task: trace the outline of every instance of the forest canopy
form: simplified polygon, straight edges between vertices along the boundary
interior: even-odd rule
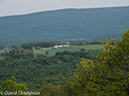
[[[128,96],[129,94],[129,81],[129,30],[126,30],[123,34],[123,39],[118,42],[117,43],[115,39],[106,40],[103,44],[104,48],[101,50],[91,50],[87,51],[83,49],[79,51],[75,52],[66,51],[62,52],[58,52],[54,55],[56,56],[47,57],[43,55],[37,55],[37,57],[34,57],[31,49],[14,49],[10,51],[9,52],[5,51],[5,60],[0,60],[0,73],[1,83],[0,91],[9,90],[14,91],[21,90],[25,91],[30,90],[39,91],[41,96],[61,96],[59,95],[66,96],[112,96]],[[8,80],[7,81],[7,77],[12,77]],[[18,78],[16,82],[15,77]],[[78,68],[78,73],[77,70],[77,66]],[[76,63],[78,63],[77,65],[76,67]],[[80,63],[78,62],[81,61]],[[21,83],[16,83],[19,82]]]
[[[126,30],[124,34],[123,32],[123,39],[117,43],[115,43],[115,40],[111,39],[108,41],[105,42],[107,43],[102,46],[106,47],[101,51],[97,57],[97,60],[91,61],[93,60],[84,60],[80,62],[80,66],[79,64],[77,65],[78,67],[79,74],[75,76],[77,76],[77,80],[75,83],[75,88],[80,91],[78,91],[79,96],[104,96],[102,95],[107,96],[128,96],[129,94],[129,73],[129,29],[128,31]]]

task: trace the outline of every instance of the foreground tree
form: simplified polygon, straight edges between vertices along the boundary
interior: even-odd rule
[[[15,77],[13,76],[11,76],[10,80],[7,80],[0,88],[0,93],[1,91],[0,96],[9,95],[10,93],[9,92],[12,92],[14,94],[10,96],[18,96],[18,93],[15,94],[15,92],[21,91],[24,92],[28,91],[28,88],[27,88],[25,83],[21,83],[17,84],[16,81]],[[25,95],[23,96],[27,96],[29,95]],[[4,93],[6,93],[7,91],[7,94]],[[22,96],[22,95],[21,94],[21,96]]]
[[[52,84],[48,83],[49,84],[43,84],[45,85],[41,88],[40,93],[41,96],[65,96],[63,90],[62,90],[60,85],[58,86],[56,86]]]
[[[77,96],[77,94],[78,90],[76,89],[75,91],[74,86],[74,82],[73,82],[71,77],[67,77],[66,80],[65,84],[66,83],[63,87],[64,88],[62,88],[65,94],[65,96]]]
[[[116,44],[115,40],[111,39],[108,41],[106,41],[106,44],[103,44],[104,48],[97,57],[97,59],[96,61],[86,60],[86,61],[84,60],[80,62],[80,66],[79,64],[77,65],[78,67],[79,74],[75,76],[77,76],[77,80],[75,83],[75,89],[79,90],[78,93],[79,96],[117,96],[128,96],[129,94],[129,30],[124,32],[123,35],[123,39],[117,43]]]

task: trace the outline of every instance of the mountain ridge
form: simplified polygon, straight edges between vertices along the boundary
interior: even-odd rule
[[[123,31],[128,29],[129,21],[129,14],[128,9],[129,11],[129,6],[125,6],[127,7],[116,7],[100,8],[72,9],[74,8],[66,9],[42,12],[30,13],[32,14],[14,16],[0,17],[0,40],[2,41],[15,40],[32,40],[36,39],[45,40],[79,40],[83,39],[88,41],[102,39],[115,38],[119,38],[123,35],[122,34]]]
[[[100,7],[86,8],[67,8],[59,9],[51,10],[41,11],[28,13],[22,14],[10,15],[0,16],[0,19],[2,17],[6,17],[19,16],[24,16],[22,15],[26,16],[25,15],[37,14],[38,13],[49,12],[56,11],[65,10],[69,9],[67,10],[72,9],[81,10],[85,9],[83,10],[88,9],[98,9],[111,8],[116,8],[125,7],[129,7],[129,6],[110,6],[108,7]]]

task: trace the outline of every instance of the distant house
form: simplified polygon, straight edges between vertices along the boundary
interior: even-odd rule
[[[64,43],[69,46],[69,42]]]
[[[69,46],[69,42],[66,42],[65,45],[56,45],[51,48],[55,49],[59,49],[61,47],[68,47]]]
[[[42,49],[45,50],[44,46]]]
[[[55,49],[57,49],[61,48],[57,45],[56,45],[51,48]]]
[[[63,45],[58,45],[58,47],[63,47]]]
[[[45,48],[43,47],[39,50],[45,50]]]
[[[68,47],[70,45],[63,45],[63,47]]]

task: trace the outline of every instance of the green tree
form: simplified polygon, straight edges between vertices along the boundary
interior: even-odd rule
[[[16,48],[16,46],[11,46],[11,48]]]
[[[11,92],[16,92],[20,91],[24,92],[28,91],[28,88],[27,88],[25,83],[21,83],[17,84],[16,81],[17,81],[14,76],[11,76],[10,80],[8,80],[0,87],[0,91],[4,93],[2,93],[0,94],[1,96],[2,94],[5,95],[4,92],[6,91]],[[13,93],[15,94],[11,95],[12,96],[18,96],[18,93]],[[23,95],[26,96],[28,95]],[[22,96],[22,95],[21,94],[21,96]]]
[[[83,48],[79,51],[85,51],[85,49]]]
[[[44,85],[40,91],[40,95],[43,96],[64,96],[64,94],[60,86],[54,86],[53,84],[47,83],[49,84],[44,84]]]
[[[46,51],[46,55],[50,54],[49,53],[49,51]]]
[[[104,47],[97,57],[97,60],[91,61],[93,60],[84,60],[80,62],[80,66],[78,63],[78,66],[77,64],[79,73],[77,76],[77,80],[75,83],[75,89],[79,89],[80,90],[78,93],[79,96],[117,96],[128,96],[129,94],[129,29],[128,31],[126,30],[124,34],[123,32],[123,39],[117,43],[112,39],[109,40],[109,43],[107,40],[105,45],[104,43],[103,45]]]
[[[66,83],[63,87],[64,92],[66,96],[77,96],[77,90],[74,90],[74,87],[73,83],[75,83],[71,81],[71,76],[69,79],[67,76]]]

